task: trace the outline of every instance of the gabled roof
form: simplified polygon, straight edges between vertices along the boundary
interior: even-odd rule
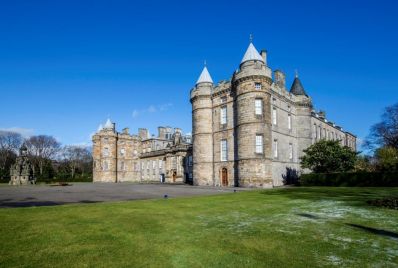
[[[104,129],[113,129],[113,124],[109,118],[108,118],[104,126]]]
[[[304,88],[298,76],[296,76],[291,87],[290,92],[295,95],[303,95],[308,97],[307,93],[306,93]]]
[[[260,61],[264,63],[264,59],[261,56],[257,50],[254,46],[253,43],[250,43],[248,48],[241,62],[241,64],[247,61],[255,60],[256,61]]]
[[[207,67],[205,66],[196,84],[203,83],[213,83],[213,81],[211,77],[209,72],[208,71]]]

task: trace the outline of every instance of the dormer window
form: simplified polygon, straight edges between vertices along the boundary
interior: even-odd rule
[[[262,88],[262,84],[260,83],[255,83],[255,89],[257,90],[261,90]]]

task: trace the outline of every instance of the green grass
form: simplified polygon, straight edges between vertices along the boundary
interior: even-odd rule
[[[254,191],[207,197],[95,204],[74,205],[51,207],[11,209],[0,209],[0,267],[212,267],[360,267],[396,267],[398,263],[398,211],[368,206],[366,200],[390,196],[398,197],[398,188],[383,189],[377,188],[289,188],[263,191]]]

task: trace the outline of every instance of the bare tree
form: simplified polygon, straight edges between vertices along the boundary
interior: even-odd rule
[[[58,152],[60,151],[61,145],[54,137],[50,136],[42,135],[37,136],[32,136],[26,141],[26,145],[28,149],[29,154],[32,158],[32,161],[37,164],[41,176],[43,173],[43,168],[46,162],[52,160],[56,157]]]
[[[0,131],[0,169],[4,172],[8,169],[11,163],[14,159],[17,154],[19,149],[21,146],[23,142],[23,138],[22,137],[19,133],[7,131]]]
[[[387,107],[383,113],[381,122],[380,122],[371,127],[370,134],[365,143],[369,148],[373,149],[377,147],[390,147],[398,149],[398,102],[397,104]]]
[[[84,173],[84,168],[85,164],[91,162],[91,154],[89,150],[85,147],[79,146],[67,146],[63,148],[63,157],[67,164],[71,173],[72,180],[75,176],[76,171],[79,167]]]

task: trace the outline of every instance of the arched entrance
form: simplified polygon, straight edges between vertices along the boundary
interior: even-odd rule
[[[227,168],[222,168],[221,175],[221,182],[222,186],[226,187],[227,186],[229,185],[228,180],[228,172]]]

